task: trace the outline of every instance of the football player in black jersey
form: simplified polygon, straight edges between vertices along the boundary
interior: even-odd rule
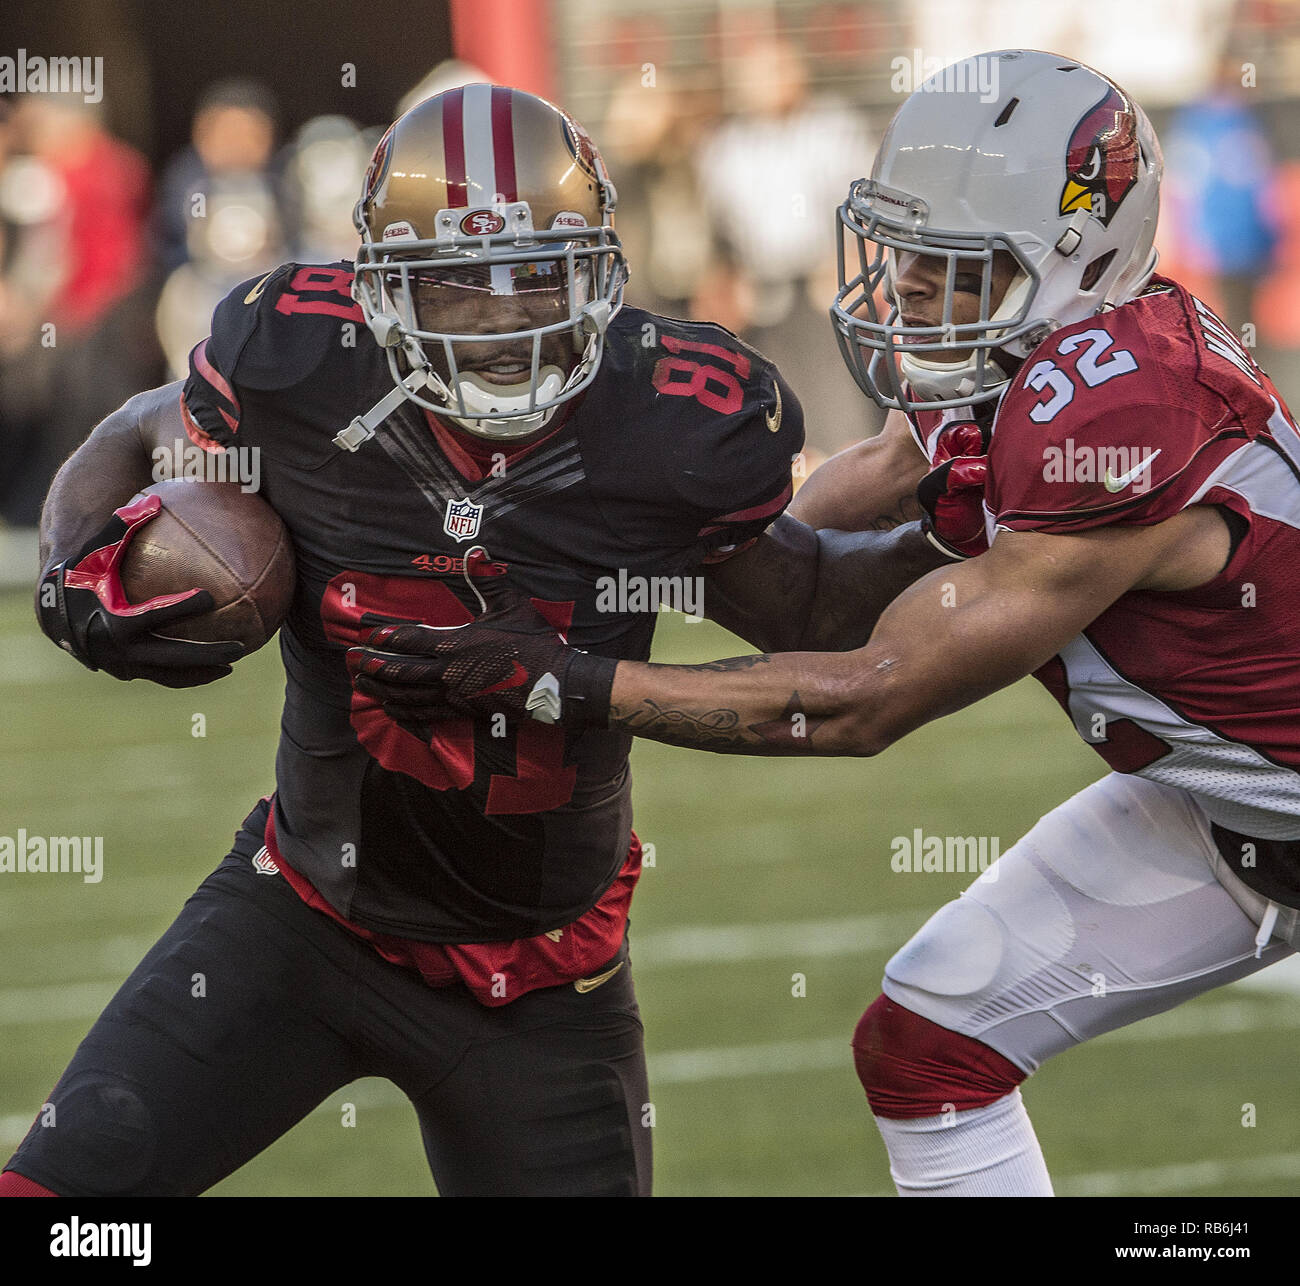
[[[854,537],[812,530],[785,513],[803,426],[798,401],[771,364],[720,327],[652,315],[621,304],[626,268],[612,222],[615,189],[583,129],[552,105],[509,88],[475,84],[428,99],[397,121],[378,145],[356,213],[362,244],[355,264],[285,265],[225,298],[184,382],[139,395],[99,426],[58,475],[45,508],[39,616],[47,635],[92,669],[182,687],[226,675],[239,646],[166,639],[168,622],[211,606],[204,592],[178,606],[123,610],[115,558],[157,510],[130,497],[150,483],[155,448],[257,451],[264,495],[291,532],[299,580],[280,643],[288,681],[273,795],[252,808],[227,856],[107,1007],[52,1093],[59,1129],[32,1128],[0,1180],[0,1190],[84,1196],[199,1193],[232,1172],[346,1083],[366,1074],[391,1078],[414,1102],[437,1187],[445,1194],[647,1194],[651,1186],[646,1074],[626,941],[627,909],[641,859],[631,822],[628,732],[541,722],[435,720],[367,693],[354,657],[375,636],[468,623],[508,583],[593,665],[648,658],[658,596],[702,578],[704,611],[766,651],[860,646],[883,605],[940,559],[914,523]],[[189,998],[195,971],[209,979],[203,1004]]]

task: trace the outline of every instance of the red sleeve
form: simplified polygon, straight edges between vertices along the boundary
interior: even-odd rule
[[[1215,432],[1185,408],[1140,403],[1085,421],[1061,425],[1061,431],[1043,435],[1036,425],[999,426],[991,445],[988,503],[1000,528],[1015,530],[1081,531],[1110,524],[1151,525],[1166,520],[1187,505],[1218,466],[1243,445],[1250,435],[1241,427],[1227,426]]]
[[[1114,523],[1149,525],[1166,520],[1188,504],[1215,469],[1251,436],[1222,394],[1199,378],[1195,351],[1177,330],[1146,323],[1125,309],[1064,328],[1040,347],[1018,371],[999,408],[990,445],[987,501],[999,528],[1014,530],[1079,531]]]

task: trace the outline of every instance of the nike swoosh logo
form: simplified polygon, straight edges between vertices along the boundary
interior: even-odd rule
[[[527,682],[529,677],[527,672],[518,661],[512,661],[512,673],[508,677],[489,687],[484,688],[473,694],[475,696],[481,696],[516,688]]]
[[[1151,465],[1162,449],[1157,449],[1134,468],[1117,478],[1108,467],[1103,479],[1103,484],[1107,492],[1114,494],[1127,487],[1133,482]]]
[[[773,433],[777,432],[780,426],[782,417],[782,408],[781,395],[779,383],[774,383],[776,395],[776,405],[774,411],[765,413],[767,429]]]
[[[265,275],[246,295],[244,299],[244,304],[252,304],[260,297],[264,290],[266,283],[276,270],[271,270],[273,271]]]
[[[575,980],[574,987],[580,993],[587,993],[602,985],[616,974],[623,966],[624,962],[620,961],[610,969],[594,977]]]

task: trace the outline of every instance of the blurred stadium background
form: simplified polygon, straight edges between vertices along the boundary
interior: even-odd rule
[[[379,8],[324,0],[278,7],[237,0],[180,7],[157,0],[10,0],[0,21],[0,57],[103,57],[103,98],[0,92],[0,834],[103,835],[105,878],[0,874],[0,1154],[15,1145],[99,1008],[219,857],[251,801],[270,788],[282,676],[272,648],[243,663],[232,679],[188,694],[113,683],[80,670],[39,636],[31,616],[36,514],[53,468],[125,396],[174,377],[227,289],[287,258],[320,261],[351,256],[350,210],[372,142],[403,106],[460,80],[495,79],[550,96],[583,120],[604,152],[620,190],[619,225],[634,272],[629,299],[647,308],[720,320],[778,360],[809,412],[812,461],[876,430],[879,422],[840,364],[825,314],[834,287],[833,209],[851,179],[870,170],[874,140],[920,72],[986,48],[1044,47],[1098,66],[1144,102],[1162,136],[1168,168],[1160,239],[1164,266],[1218,306],[1294,403],[1300,402],[1300,5],[1293,0],[984,0],[451,0],[391,0]],[[657,1191],[662,1194],[889,1193],[887,1163],[854,1077],[847,1041],[890,953],[967,881],[960,875],[891,872],[891,839],[914,834],[996,836],[1004,850],[1045,810],[1102,773],[1045,693],[1025,683],[901,743],[876,762],[758,763],[641,744],[634,755],[639,833],[656,853],[637,894],[634,946],[656,1109]],[[1300,1190],[1300,1108],[1291,1092],[1300,974],[1288,964],[1058,1060],[1025,1089],[1061,1193],[1278,1194]],[[347,1089],[216,1191],[228,1193],[431,1193],[412,1111],[390,1085],[365,1081]],[[737,648],[719,629],[666,617],[657,657],[701,660]]]

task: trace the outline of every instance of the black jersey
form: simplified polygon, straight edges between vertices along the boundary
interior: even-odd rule
[[[394,387],[387,364],[351,297],[351,264],[288,266],[235,289],[214,312],[212,335],[194,350],[182,400],[190,435],[206,449],[257,449],[263,495],[287,524],[297,557],[298,584],[280,639],[288,684],[276,770],[274,826],[279,852],[348,921],[375,932],[445,943],[506,940],[544,933],[573,921],[596,902],[624,864],[631,835],[629,735],[616,731],[450,721],[427,725],[397,723],[351,685],[345,653],[383,623],[405,620],[447,626],[472,620],[478,603],[464,581],[463,553],[476,544],[577,648],[621,659],[646,660],[656,617],[635,587],[696,575],[703,562],[758,535],[790,500],[791,459],[802,447],[802,417],[796,398],[771,365],[724,329],[623,308],[610,325],[599,375],[558,427],[529,448],[490,460],[416,404],[404,400],[355,451],[335,437]]]

